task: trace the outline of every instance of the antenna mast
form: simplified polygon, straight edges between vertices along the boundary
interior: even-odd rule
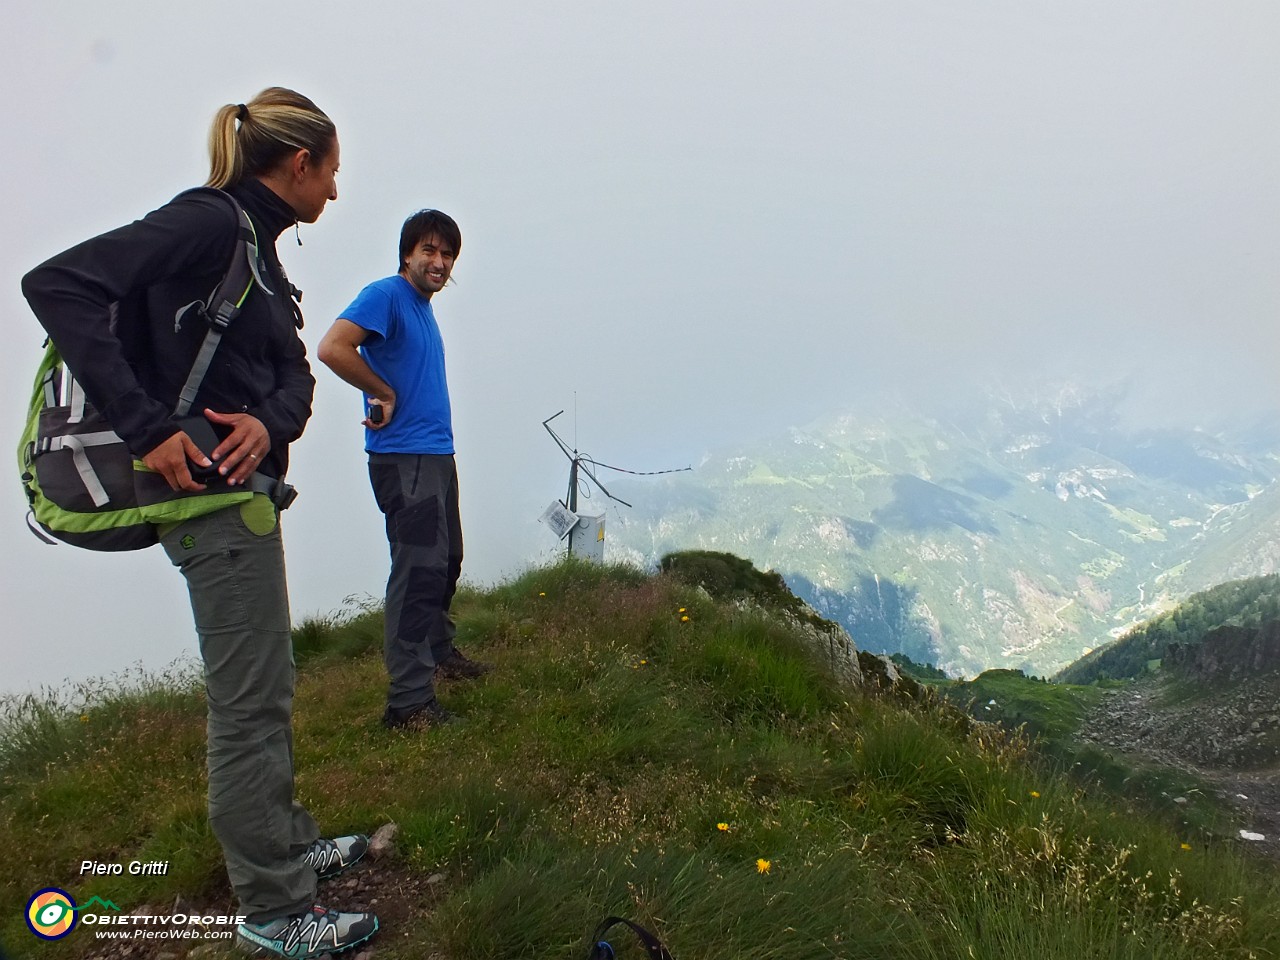
[[[609,499],[628,507],[633,505],[611,493],[590,468],[603,468],[634,475],[656,475],[693,470],[691,466],[679,469],[646,472],[629,470],[601,463],[569,446],[549,424],[563,413],[563,409],[541,423],[570,462],[569,484],[565,501],[553,502],[542,518],[562,539],[568,534],[568,555],[579,556],[599,562],[603,562],[604,516],[578,516],[578,494],[581,481],[580,474],[584,474]]]

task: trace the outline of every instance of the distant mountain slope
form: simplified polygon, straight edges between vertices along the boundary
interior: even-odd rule
[[[1271,484],[1247,502],[1223,506],[1210,525],[1193,539],[1193,550],[1178,579],[1190,592],[1207,589],[1223,582],[1242,579],[1280,570],[1280,484]]]
[[[1269,575],[1229,582],[1195,594],[1172,609],[1136,627],[1115,642],[1098,649],[1063,670],[1056,679],[1067,683],[1086,684],[1102,679],[1134,679],[1147,672],[1149,663],[1166,657],[1174,646],[1185,650],[1213,642],[1215,636],[1227,637],[1224,628],[1235,628],[1246,633],[1259,631],[1264,625],[1280,620],[1280,576]],[[1181,659],[1189,661],[1195,657],[1190,653],[1183,653]]]
[[[865,650],[899,652],[957,674],[972,675],[990,667],[1013,667],[1037,674],[1052,673],[1204,586],[1237,576],[1280,569],[1280,491],[1274,483],[1280,443],[1272,434],[1233,435],[1195,430],[1127,431],[1118,426],[1112,405],[1066,392],[1039,403],[991,402],[977,412],[930,418],[905,412],[879,417],[846,415],[708,457],[692,474],[617,487],[636,507],[609,517],[610,551],[651,563],[668,551],[697,548],[733,551],[777,572],[824,616],[842,623]]]

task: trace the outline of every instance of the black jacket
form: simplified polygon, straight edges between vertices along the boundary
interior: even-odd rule
[[[83,242],[33,269],[22,280],[23,294],[92,404],[103,412],[137,457],[143,456],[178,431],[170,417],[208,327],[192,311],[175,325],[175,313],[194,300],[205,300],[223,276],[238,245],[238,225],[231,205],[207,193],[179,197],[138,221]],[[190,412],[250,413],[265,425],[273,445],[260,467],[265,474],[283,477],[288,463],[288,444],[300,436],[310,414],[314,385],[285,278],[274,248],[277,236],[296,220],[292,208],[259,181],[250,179],[230,189],[254,224],[271,294],[256,285],[223,338]],[[113,329],[110,320],[110,304],[119,301],[119,319]]]

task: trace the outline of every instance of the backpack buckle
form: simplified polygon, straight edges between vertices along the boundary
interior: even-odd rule
[[[287,483],[282,479],[278,479],[270,495],[273,504],[281,511],[288,509],[297,498],[297,491],[295,487]]]
[[[209,325],[220,333],[224,333],[238,314],[239,308],[229,300],[224,300],[212,314],[205,312]]]

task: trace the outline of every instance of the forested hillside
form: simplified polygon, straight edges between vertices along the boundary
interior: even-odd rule
[[[1132,679],[1144,673],[1152,662],[1162,659],[1173,644],[1188,646],[1200,644],[1208,633],[1222,626],[1257,628],[1265,623],[1280,619],[1280,575],[1273,574],[1226,583],[1195,594],[1172,610],[1157,616],[1133,629],[1114,643],[1095,651],[1060,672],[1056,678],[1068,683],[1085,684],[1102,679]]]

